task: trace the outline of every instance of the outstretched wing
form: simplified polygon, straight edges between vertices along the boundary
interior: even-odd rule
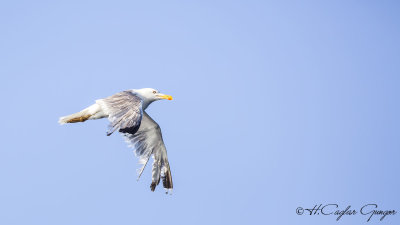
[[[139,157],[139,163],[144,164],[138,171],[139,175],[138,179],[139,179],[145,167],[148,162],[151,155],[153,155],[154,163],[153,161],[152,176],[152,182],[150,187],[153,192],[159,183],[162,177],[163,183],[163,187],[168,191],[172,190],[173,186],[171,173],[169,163],[168,161],[166,148],[163,141],[160,127],[145,111],[144,113],[141,124],[137,132],[133,134],[129,133],[124,133],[126,140],[134,149],[135,155]]]
[[[142,99],[130,91],[124,91],[106,98],[96,101],[102,108],[105,113],[110,116],[107,118],[110,120],[109,129],[107,133],[108,136],[112,134],[116,130],[123,133],[129,133],[133,134],[139,129],[142,118],[143,111],[142,110]]]

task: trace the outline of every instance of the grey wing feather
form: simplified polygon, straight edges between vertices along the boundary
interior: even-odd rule
[[[134,149],[135,155],[139,157],[139,163],[144,164],[138,172],[139,174],[138,180],[150,158],[153,154],[154,163],[153,161],[151,190],[154,191],[156,187],[159,183],[161,178],[163,181],[163,186],[168,191],[172,190],[173,186],[171,173],[169,164],[167,156],[167,152],[162,138],[161,130],[158,124],[145,112],[144,113],[141,124],[137,132],[133,134],[128,133],[122,134],[125,136],[126,140]]]
[[[106,98],[96,101],[100,105],[107,115],[109,115],[108,119],[110,120],[109,129],[107,133],[108,136],[112,134],[116,130],[123,133],[129,133],[133,134],[137,131],[140,125],[142,118],[143,111],[142,110],[142,99],[135,94],[130,91],[124,91]]]

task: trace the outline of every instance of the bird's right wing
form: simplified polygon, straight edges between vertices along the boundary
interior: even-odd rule
[[[108,119],[110,120],[109,129],[107,133],[108,136],[112,134],[116,130],[123,133],[134,133],[138,130],[141,123],[143,111],[142,110],[142,99],[135,94],[130,91],[123,91],[101,100],[97,100],[96,103],[100,105],[104,112],[109,116]]]
[[[152,176],[152,182],[150,187],[153,192],[159,183],[161,177],[163,181],[163,186],[167,191],[171,191],[173,187],[172,178],[169,163],[168,161],[166,148],[163,141],[160,127],[145,111],[144,113],[141,124],[137,132],[133,134],[128,133],[124,133],[126,140],[134,149],[135,155],[139,157],[139,163],[143,164],[142,168],[138,171],[139,175],[138,180],[149,160],[150,156],[153,155],[154,163],[153,161]]]

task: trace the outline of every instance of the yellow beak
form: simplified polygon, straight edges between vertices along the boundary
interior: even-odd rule
[[[172,96],[168,95],[167,95],[161,94],[163,95],[158,96],[163,99],[171,100],[174,98]]]

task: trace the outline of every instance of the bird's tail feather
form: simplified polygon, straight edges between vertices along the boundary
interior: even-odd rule
[[[61,124],[70,123],[83,122],[89,119],[98,119],[106,117],[107,115],[103,113],[103,112],[100,106],[96,103],[81,111],[67,116],[61,117],[60,118],[58,122]]]
[[[83,122],[89,119],[92,115],[87,113],[88,112],[80,111],[82,112],[75,113],[67,116],[61,117],[60,118],[58,122],[61,124],[70,123]]]

